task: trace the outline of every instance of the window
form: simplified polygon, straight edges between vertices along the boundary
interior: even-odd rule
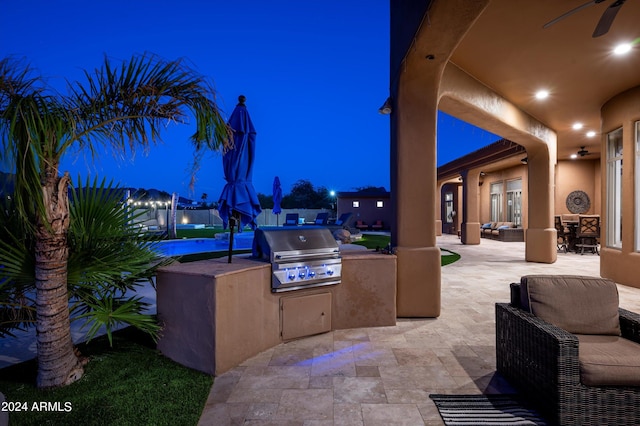
[[[607,136],[607,235],[607,239],[606,243],[608,247],[618,248],[622,248],[622,177],[623,155],[623,133],[622,128],[610,132]]]
[[[446,193],[445,194],[445,218],[446,223],[453,223],[454,216],[453,201],[453,194],[452,192],[448,192]]]
[[[352,203],[352,207],[357,208],[361,207],[360,206],[360,205],[359,201],[353,201]]]
[[[635,135],[636,157],[635,174],[636,172],[635,181],[635,225],[636,231],[635,246],[636,244],[635,250],[640,252],[640,121],[635,123]]]
[[[376,201],[376,207],[379,208],[383,208],[384,206],[384,202],[380,200]]]
[[[521,226],[522,192],[522,179],[515,179],[513,180],[507,181],[507,191],[506,195],[507,199],[507,214],[506,221],[512,222],[517,226]]]
[[[490,214],[492,222],[497,222],[502,221],[503,190],[503,182],[491,183],[490,193],[491,195],[491,209]]]

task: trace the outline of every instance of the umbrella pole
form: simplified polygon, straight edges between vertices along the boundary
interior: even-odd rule
[[[230,231],[229,244],[228,259],[228,263],[232,263],[232,259],[233,243],[234,238],[233,237],[236,219],[235,214],[235,212],[233,212],[229,219]]]

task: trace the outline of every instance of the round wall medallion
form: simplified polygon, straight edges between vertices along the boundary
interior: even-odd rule
[[[590,200],[587,194],[583,191],[578,190],[570,193],[567,197],[566,201],[566,205],[568,209],[571,213],[576,214],[586,213],[590,208]]]

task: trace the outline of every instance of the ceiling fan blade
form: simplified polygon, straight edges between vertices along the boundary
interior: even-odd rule
[[[625,2],[627,0],[617,0],[606,9],[600,19],[596,27],[592,36],[594,38],[602,36],[608,32],[615,18],[621,7]]]
[[[564,19],[590,6],[601,2],[605,0],[592,0],[579,6],[565,13],[543,25],[544,30],[545,29],[558,22],[559,21]]]

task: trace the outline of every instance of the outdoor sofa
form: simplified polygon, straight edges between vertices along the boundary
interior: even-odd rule
[[[524,229],[516,227],[513,222],[489,222],[482,225],[480,230],[481,234],[481,237],[507,242],[524,242]]]
[[[619,308],[617,287],[613,281],[603,278],[568,275],[530,275],[522,277],[520,283],[511,283],[511,303],[496,303],[496,370],[529,402],[534,405],[551,424],[566,425],[640,425],[640,315]]]

